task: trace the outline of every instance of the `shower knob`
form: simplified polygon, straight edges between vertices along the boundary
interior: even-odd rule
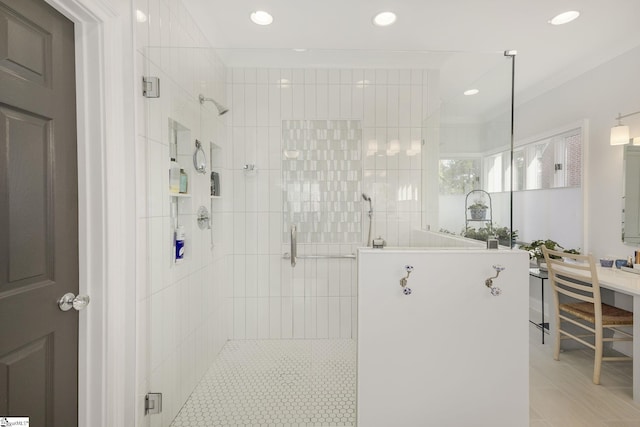
[[[500,288],[496,287],[492,287],[490,291],[493,296],[499,296],[502,292]]]
[[[498,265],[493,265],[493,267],[496,271],[498,273],[505,270],[507,268],[501,265],[497,264]]]
[[[413,271],[414,267],[410,265],[405,265],[405,270],[409,273]]]
[[[405,287],[403,290],[404,295],[408,295],[407,296],[411,294],[412,292],[411,288]]]

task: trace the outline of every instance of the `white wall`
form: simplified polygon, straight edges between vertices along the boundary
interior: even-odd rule
[[[372,197],[374,209],[374,237],[381,235],[390,246],[410,245],[410,229],[420,227],[420,203],[421,155],[406,155],[412,146],[420,149],[422,120],[427,113],[428,99],[435,93],[433,72],[422,70],[300,69],[272,69],[234,68],[227,81],[231,126],[233,183],[227,182],[227,191],[233,193],[233,281],[227,289],[229,321],[229,336],[236,339],[271,338],[312,338],[355,337],[356,302],[355,279],[355,262],[351,260],[303,261],[293,270],[281,254],[289,251],[287,241],[283,242],[282,159],[282,120],[360,120],[362,130],[362,158],[363,177],[361,189]],[[301,245],[300,253],[315,254],[350,253],[367,239],[368,219],[365,214],[362,223],[362,239],[347,244]],[[241,170],[244,164],[256,164],[257,173],[248,174]],[[405,196],[410,185],[418,199]],[[359,199],[363,212],[368,211],[368,205]]]
[[[412,232],[412,236],[411,247],[424,248],[486,248],[486,243],[479,241],[443,233],[425,230],[415,229]]]
[[[461,426],[527,426],[529,418],[529,344],[527,271],[528,257],[523,251],[463,249],[435,250],[382,250],[364,249],[359,251],[358,388],[358,425],[370,427]],[[493,283],[502,290],[501,296],[493,297],[485,284],[486,278],[495,276],[494,263],[507,267]],[[404,267],[407,263],[415,267],[407,283],[413,292],[408,296],[403,294],[399,281],[406,273]]]
[[[583,249],[593,253],[597,257],[610,255],[624,258],[632,252],[633,248],[623,245],[620,240],[621,203],[622,191],[622,161],[623,147],[609,146],[609,133],[618,115],[640,110],[640,46],[586,73],[517,107],[516,112],[515,139],[520,140],[585,119],[589,128],[584,142],[585,152],[585,171],[584,180],[586,203],[584,212],[585,230],[585,245]],[[637,116],[627,121],[631,126],[631,135],[640,135],[640,121]],[[551,203],[541,203],[540,208],[549,211],[555,209]],[[566,214],[560,211],[552,214],[561,216]]]
[[[213,104],[199,105],[198,93],[225,103],[226,69],[207,46],[204,38],[180,1],[138,0],[134,6],[147,18],[136,21],[137,50],[136,55],[136,94],[138,114],[136,151],[137,235],[137,314],[136,318],[137,354],[136,426],[168,426],[182,406],[227,339],[223,285],[228,275],[228,252],[230,236],[223,233],[225,217],[223,199],[210,200],[210,176],[197,174],[191,161],[196,138],[204,143],[210,171],[208,143],[212,141],[221,147],[214,162],[223,177],[228,178],[225,154],[229,152],[224,118],[218,118]],[[175,217],[172,213],[168,181],[170,132],[169,119],[175,120],[189,130],[190,138],[180,147],[178,160],[189,176],[189,198],[180,198],[178,222],[186,228],[185,262],[178,264],[173,263],[173,234]],[[144,395],[148,392],[163,392],[163,413],[158,415],[144,415]],[[142,98],[141,76],[155,76],[160,78],[160,99]],[[212,210],[213,232],[198,229],[195,214],[201,204]],[[203,49],[174,48],[170,46],[199,46]]]
[[[534,240],[549,238],[557,242],[566,249],[584,249],[582,241],[583,227],[582,188],[559,188],[557,189],[523,191],[514,193],[514,210],[513,215],[514,227],[519,233],[517,241],[530,242]]]

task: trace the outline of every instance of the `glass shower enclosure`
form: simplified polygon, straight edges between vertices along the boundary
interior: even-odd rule
[[[301,53],[285,50],[231,50],[176,46],[160,46],[142,46],[136,54],[142,94],[149,77],[160,78],[159,97],[141,97],[138,109],[137,167],[139,267],[137,293],[137,394],[163,392],[163,412],[157,415],[139,413],[140,424],[177,425],[191,411],[188,401],[212,373],[226,370],[226,378],[245,379],[240,370],[267,369],[265,388],[256,387],[254,406],[268,401],[269,386],[295,389],[305,400],[286,420],[311,423],[332,411],[332,401],[345,407],[338,422],[355,426],[356,343],[358,332],[357,248],[374,239],[395,247],[475,243],[466,238],[464,196],[473,189],[487,189],[500,178],[501,187],[492,186],[492,222],[475,223],[477,230],[510,229],[510,156],[506,154],[502,163],[489,164],[488,158],[511,148],[512,59],[502,53],[352,51],[320,50]],[[170,183],[172,167],[187,182],[175,192]],[[204,168],[193,162],[198,143],[205,155]],[[211,413],[218,421],[231,422],[228,413]],[[208,406],[224,407],[234,403],[217,401]],[[176,257],[177,246],[184,245],[183,258]],[[462,95],[469,89],[480,90],[475,96]],[[293,369],[280,364],[295,360]],[[331,401],[334,392],[343,397]]]

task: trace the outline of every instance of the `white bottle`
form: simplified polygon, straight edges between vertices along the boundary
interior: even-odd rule
[[[175,262],[180,263],[184,260],[185,250],[185,232],[183,226],[177,226],[175,233]]]
[[[179,193],[180,189],[180,165],[176,162],[175,158],[171,158],[169,173],[169,177],[170,193]]]

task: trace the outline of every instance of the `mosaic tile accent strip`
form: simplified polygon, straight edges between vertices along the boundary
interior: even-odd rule
[[[282,164],[283,182],[283,241],[288,243],[290,224],[297,224],[298,243],[349,243],[361,241],[361,186],[362,170],[361,149],[362,133],[360,120],[284,120],[282,130],[282,140],[284,151]]]
[[[356,340],[253,340],[249,341],[228,341],[218,357],[170,426],[174,427],[255,426],[355,426],[356,408]]]
[[[571,187],[581,187],[582,150],[582,145],[581,134],[580,133],[565,137],[566,149],[566,157],[567,171],[566,186]]]

